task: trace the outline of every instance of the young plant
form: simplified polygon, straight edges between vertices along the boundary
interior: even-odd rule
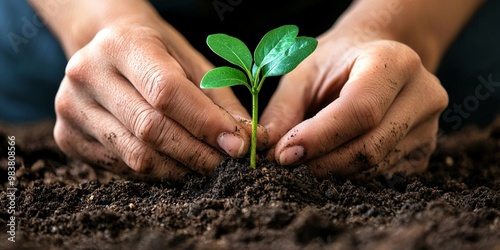
[[[242,70],[226,66],[214,68],[206,73],[200,84],[201,88],[213,88],[228,87],[238,85],[245,85],[252,94],[252,127],[250,159],[250,167],[256,168],[257,127],[258,121],[258,94],[262,86],[264,81],[267,77],[283,75],[291,71],[315,50],[318,43],[316,39],[309,37],[297,37],[298,33],[298,27],[294,25],[285,25],[274,29],[265,34],[255,49],[253,56],[247,46],[240,40],[234,37],[224,34],[217,34],[209,35],[206,42],[212,51],[221,57],[233,64],[240,67]]]

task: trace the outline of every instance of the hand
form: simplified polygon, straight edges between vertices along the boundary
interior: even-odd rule
[[[209,176],[216,165],[226,157],[244,157],[250,143],[246,128],[232,116],[248,118],[249,116],[230,89],[209,90],[204,93],[199,89],[198,85],[204,73],[213,66],[197,52],[172,28],[167,24],[157,20],[142,21],[123,21],[111,25],[100,31],[90,43],[74,54],[68,64],[65,77],[57,94],[56,103],[57,120],[54,135],[57,143],[66,154],[117,172],[133,172],[161,178],[178,179],[188,172],[195,171]]]
[[[319,38],[319,45],[316,51],[293,71],[282,78],[279,86],[262,116],[261,124],[268,129],[271,144],[276,144],[270,151],[270,157],[283,165],[294,165],[304,162],[317,177],[324,178],[330,172],[335,175],[358,177],[370,177],[382,174],[389,175],[397,171],[404,171],[408,174],[425,170],[430,156],[435,147],[439,116],[446,106],[448,101],[447,96],[438,79],[424,68],[418,55],[410,48],[398,42],[386,40],[369,41],[355,46],[345,40],[339,40],[327,35]]]

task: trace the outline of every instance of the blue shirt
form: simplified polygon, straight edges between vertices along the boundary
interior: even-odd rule
[[[28,122],[55,117],[54,108],[54,100],[59,84],[63,78],[65,66],[67,61],[59,44],[52,34],[33,11],[25,0],[0,0],[0,121],[17,122]]]

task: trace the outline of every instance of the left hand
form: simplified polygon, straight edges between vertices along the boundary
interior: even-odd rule
[[[324,178],[330,173],[336,175],[365,178],[382,174],[389,175],[398,171],[404,171],[408,174],[424,171],[427,167],[430,155],[435,150],[439,115],[448,104],[448,96],[438,79],[424,67],[418,54],[409,47],[399,42],[387,40],[373,40],[364,42],[355,46],[346,39],[340,40],[327,35],[320,37],[317,50],[294,70],[283,78],[263,114],[260,123],[269,131],[269,144],[274,146],[270,151],[268,157],[273,158],[281,165],[295,165],[304,162],[317,177]]]

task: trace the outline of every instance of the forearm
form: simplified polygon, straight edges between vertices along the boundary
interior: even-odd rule
[[[150,5],[147,0],[70,0],[66,1],[54,0],[28,0],[34,9],[40,14],[48,26],[59,40],[67,56],[70,57],[77,51],[91,41],[98,32],[107,26],[113,24],[126,20],[140,20],[156,18],[157,15],[154,9]]]
[[[377,39],[387,39],[399,41],[412,47],[420,56],[424,65],[429,71],[436,71],[440,60],[450,44],[456,37],[467,22],[485,0],[389,0],[357,0],[352,5],[335,25],[335,34],[351,37],[355,43]]]

